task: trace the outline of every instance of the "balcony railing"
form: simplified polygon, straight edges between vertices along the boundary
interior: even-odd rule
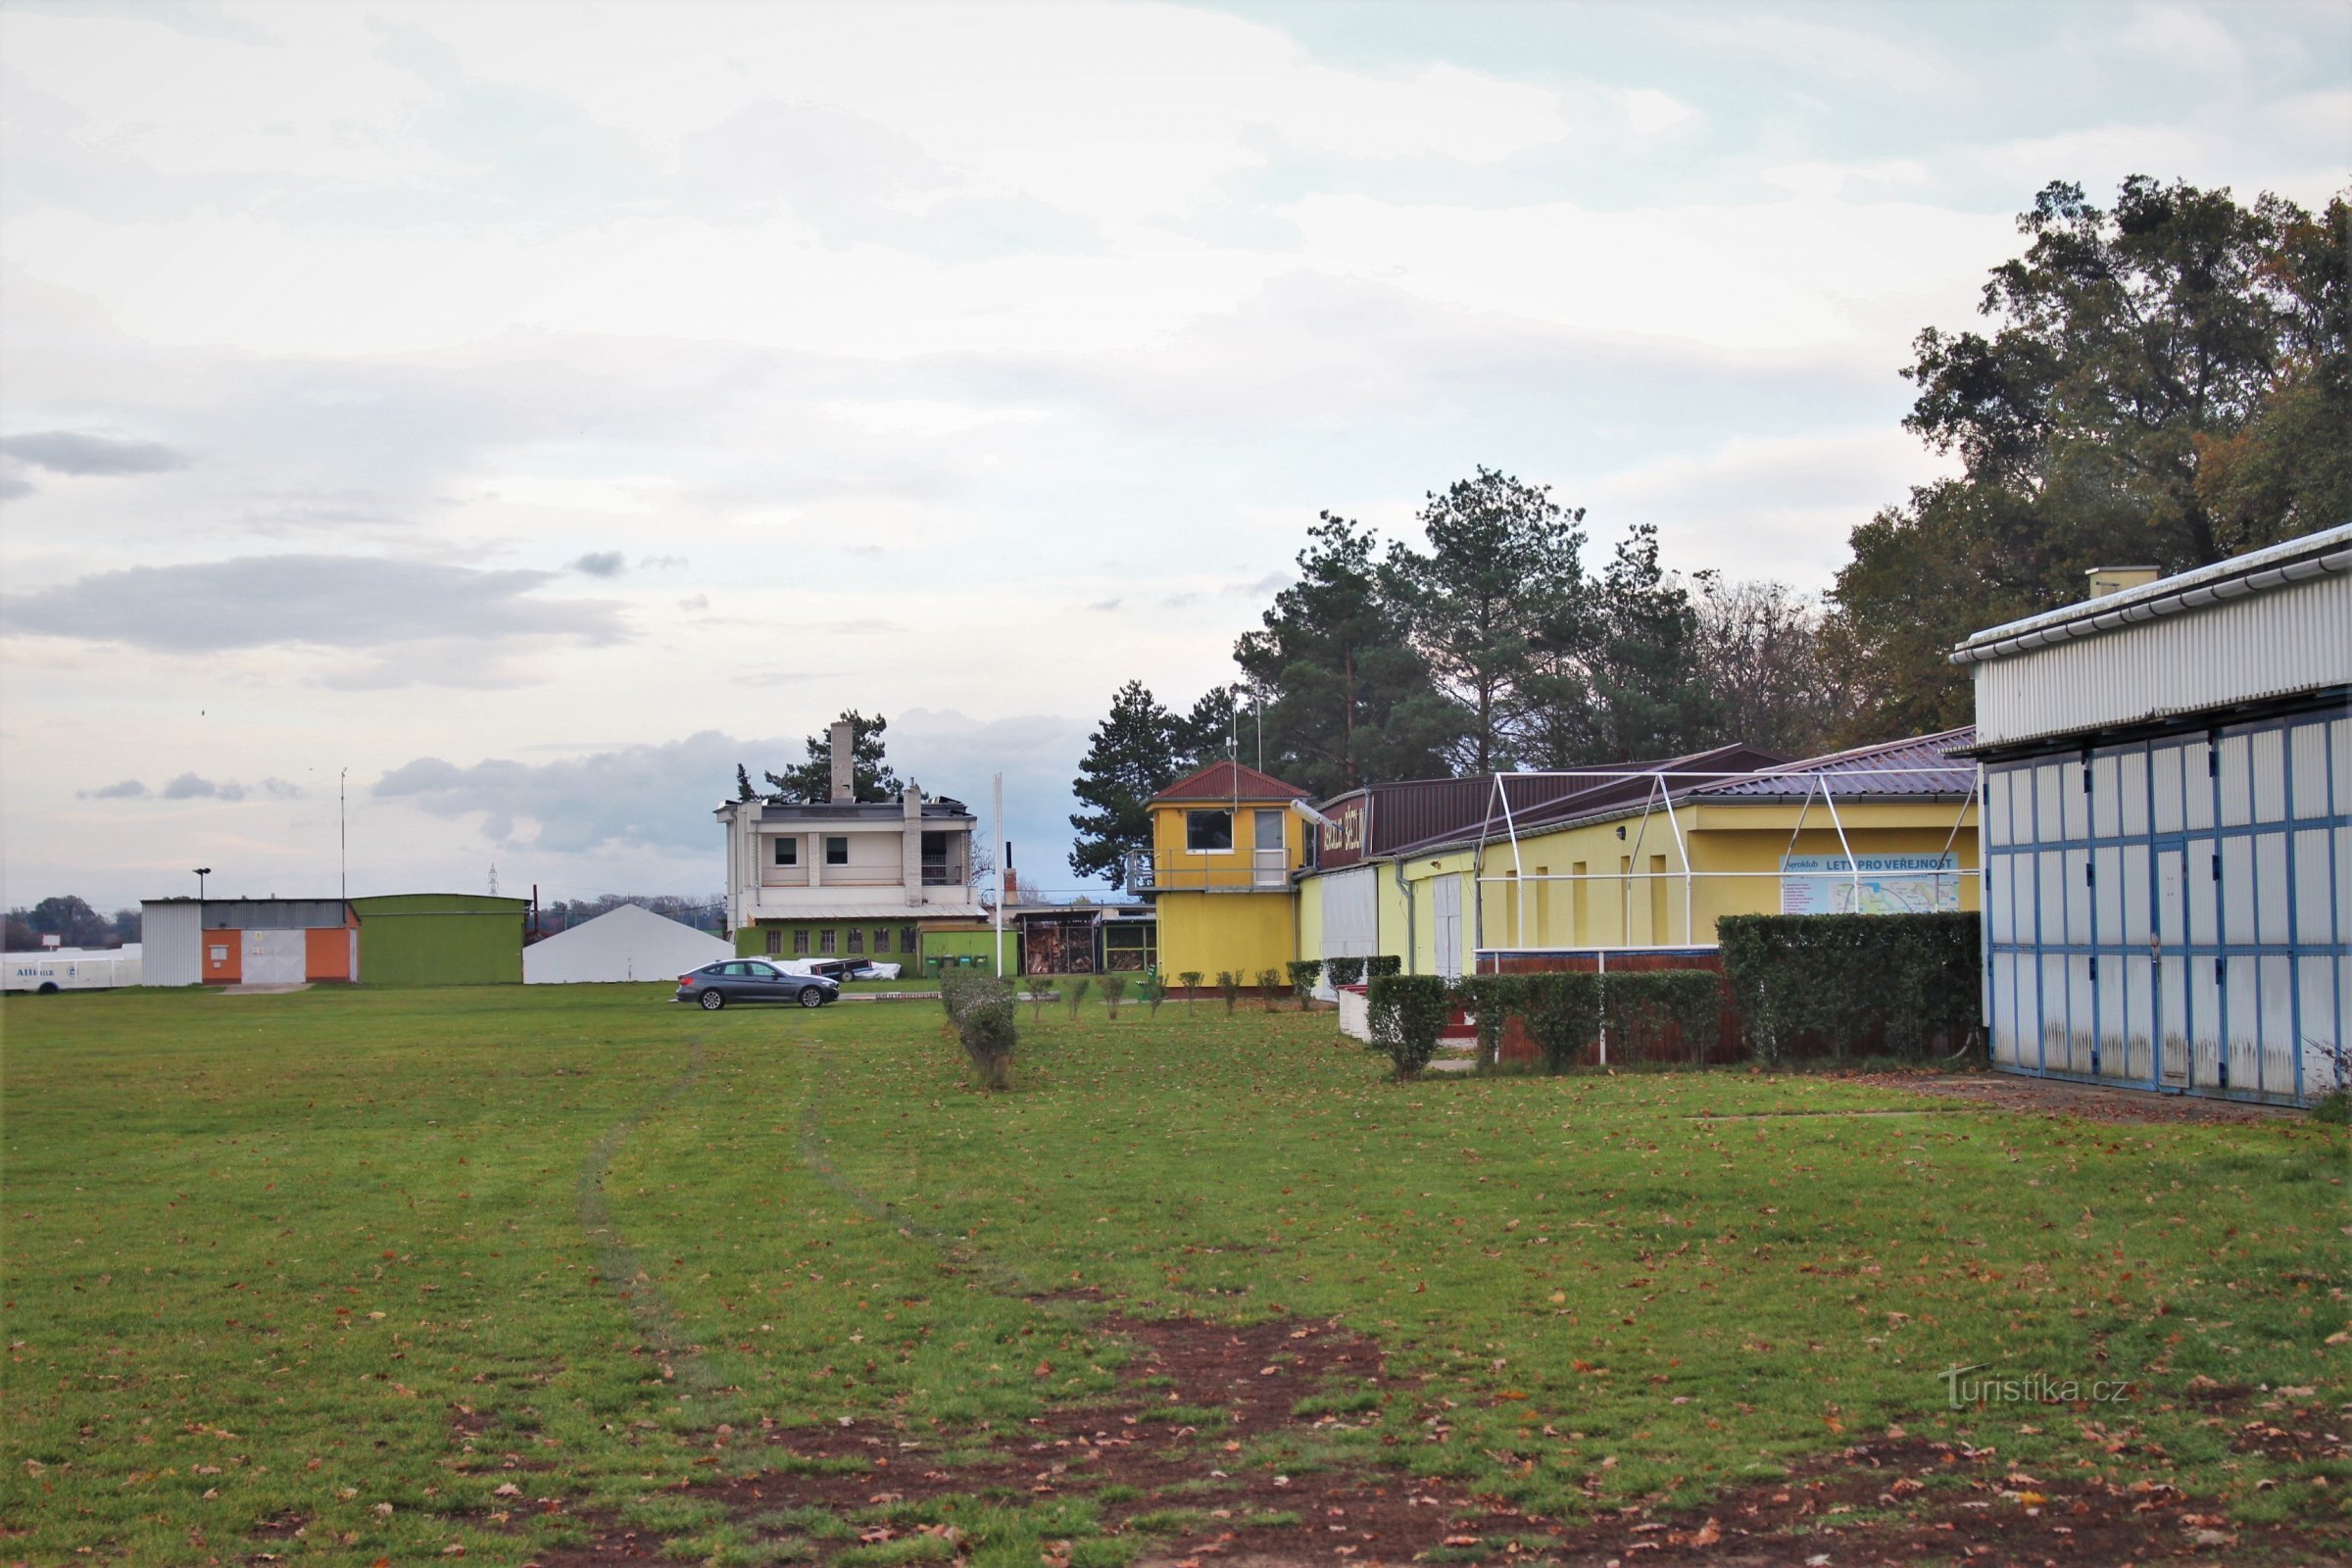
[[[1131,852],[1126,860],[1126,890],[1137,893],[1179,891],[1237,893],[1282,891],[1290,885],[1290,869],[1287,864],[1276,863],[1254,866],[1190,864],[1181,860],[1161,865],[1152,852]]]

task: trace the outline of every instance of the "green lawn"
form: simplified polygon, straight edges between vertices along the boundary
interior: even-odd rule
[[[1452,1480],[1553,1517],[1635,1500],[1690,1504],[1886,1429],[1985,1447],[2037,1474],[2167,1481],[2230,1520],[2338,1538],[2352,1465],[2276,1455],[2231,1440],[2264,1393],[2343,1406],[2347,1390],[2345,1134],[2312,1124],[2120,1126],[1987,1113],[1822,1077],[1716,1073],[1385,1083],[1382,1063],[1337,1038],[1332,1017],[1179,1004],[1023,1009],[1013,1093],[974,1094],[935,1004],[687,1010],[662,986],[288,994],[82,994],[0,1004],[0,1237],[7,1361],[0,1561],[293,1560],[531,1559],[600,1509],[678,1536],[673,1556],[748,1562],[793,1553],[707,1499],[775,1461],[742,1434],[851,1417],[952,1436],[1109,1394],[1131,1350],[1098,1316],[1338,1319],[1388,1352],[1386,1384],[1319,1393],[1347,1421],[1223,1455],[1227,1469],[1371,1463]],[[1075,1568],[1125,1560],[1090,1503],[991,1498],[973,1561],[1036,1566],[1040,1540],[1079,1540]],[[1948,1409],[1940,1370],[1968,1365],[2132,1385],[2112,1405]]]

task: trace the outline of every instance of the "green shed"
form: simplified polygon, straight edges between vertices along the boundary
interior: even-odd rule
[[[349,903],[359,921],[359,982],[382,986],[519,984],[527,900],[486,895],[453,894],[410,894],[356,898]]]

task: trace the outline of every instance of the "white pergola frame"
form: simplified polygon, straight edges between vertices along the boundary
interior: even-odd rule
[[[1528,931],[1528,883],[1612,881],[1621,889],[1620,932],[1629,929],[1632,882],[1668,879],[1684,883],[1683,948],[1714,947],[1692,940],[1693,885],[1703,879],[1787,878],[1787,870],[1698,871],[1691,868],[1688,843],[1675,808],[1675,790],[1728,781],[1807,779],[1784,858],[1794,851],[1816,792],[1822,797],[1846,863],[1846,871],[1792,873],[1808,877],[1846,876],[1859,896],[1859,865],[1839,813],[1830,778],[1913,777],[1925,772],[1960,769],[1880,767],[1798,773],[1776,770],[1714,771],[1677,768],[1639,770],[1570,769],[1493,774],[1493,784],[1513,860],[1507,875],[1473,874],[1474,887],[1507,882],[1515,886],[1514,924],[1523,939]],[[1641,821],[1628,852],[1629,869],[1617,872],[1526,874],[1509,780],[1563,777],[1605,782],[1648,781],[1649,791],[1641,804]],[[1662,808],[1683,869],[1663,872],[1633,871],[1652,815]],[[1981,797],[1983,768],[1970,765],[1970,786],[1958,805],[1942,855],[1951,855],[1969,810]],[[1481,823],[1474,849],[1474,863],[1482,863],[1495,813],[1491,810]],[[1955,867],[1931,873],[1936,879],[1983,878],[1984,867]],[[1559,949],[1564,952],[1655,951],[1656,944],[1640,947],[1627,944],[1615,949],[1587,945]],[[1473,952],[1545,952],[1523,941],[1509,950],[1478,945]],[[1475,904],[1483,911],[1483,892]]]

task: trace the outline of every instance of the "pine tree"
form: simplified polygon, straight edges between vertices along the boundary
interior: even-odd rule
[[[1429,496],[1420,517],[1432,547],[1427,557],[1395,544],[1384,566],[1394,596],[1411,608],[1414,647],[1423,655],[1443,694],[1460,705],[1466,723],[1450,747],[1456,764],[1468,772],[1484,772],[1511,765],[1516,731],[1539,668],[1539,636],[1544,622],[1581,592],[1582,509],[1566,511],[1550,499],[1549,490],[1481,466],[1474,476]]]
[[[1185,772],[1183,755],[1189,743],[1188,722],[1160,705],[1140,680],[1130,680],[1114,697],[1108,715],[1094,731],[1072,792],[1089,809],[1068,818],[1077,834],[1068,859],[1072,870],[1082,877],[1102,877],[1124,889],[1128,855],[1150,847],[1149,799]]]
[[[1350,520],[1325,511],[1296,559],[1300,576],[1263,612],[1261,628],[1240,638],[1234,656],[1263,696],[1266,770],[1318,795],[1329,796],[1375,780],[1426,776],[1449,771],[1442,748],[1459,726],[1459,714],[1437,694],[1422,657],[1411,647],[1409,612],[1389,593],[1374,555],[1378,537]]]

